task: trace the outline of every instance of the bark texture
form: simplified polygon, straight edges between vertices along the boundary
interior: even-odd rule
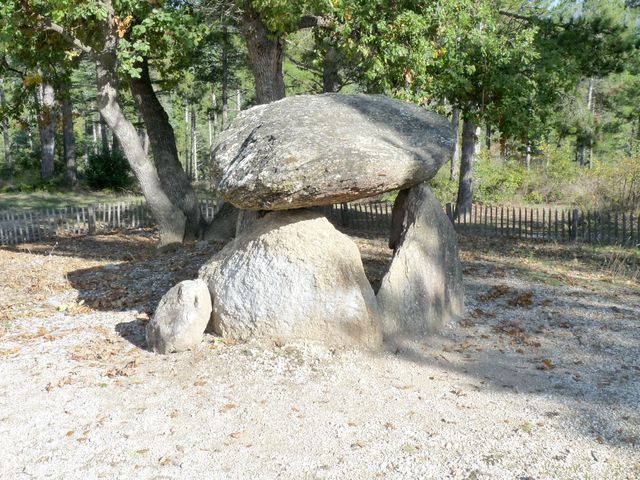
[[[451,159],[450,170],[450,180],[454,180],[457,174],[460,154],[459,132],[460,126],[460,109],[454,107],[452,111],[452,126],[455,132],[456,137],[455,142],[453,154]]]
[[[242,20],[240,30],[246,42],[253,74],[255,79],[256,89],[256,99],[258,104],[269,103],[285,97],[285,89],[283,71],[284,47],[284,40],[281,35],[274,34],[267,29],[259,13],[254,7],[250,0],[246,0],[243,5]]]
[[[109,17],[105,23],[103,35],[106,40],[104,48],[97,56],[98,108],[102,117],[119,139],[126,157],[138,181],[149,206],[158,223],[160,235],[160,245],[183,242],[187,216],[173,203],[165,193],[157,171],[145,152],[135,127],[126,117],[119,102],[118,95],[116,70],[117,34],[113,20],[113,10],[109,9]]]
[[[337,93],[340,89],[341,85],[339,73],[339,67],[336,48],[330,45],[325,54],[323,64],[323,93]]]
[[[63,125],[63,140],[66,165],[65,175],[67,184],[72,188],[77,185],[77,168],[75,142],[75,137],[73,127],[73,114],[71,96],[69,85],[65,84],[61,91],[61,105]]]
[[[4,162],[5,166],[10,172],[12,168],[13,164],[11,153],[11,149],[9,131],[9,123],[7,117],[3,117],[0,123],[3,133],[4,157]],[[3,80],[4,79],[0,78],[0,107],[4,107],[5,101]]]
[[[478,142],[476,123],[470,119],[463,120],[462,139],[462,146],[460,172],[458,193],[456,205],[456,216],[465,215],[471,213],[474,191],[474,186],[473,167],[475,159],[477,140]]]
[[[39,109],[38,122],[41,147],[41,176],[42,180],[46,180],[52,176],[54,172],[55,140],[55,94],[53,86],[45,80],[40,86],[39,95]]]
[[[201,214],[196,193],[180,163],[176,146],[175,135],[167,114],[154,92],[149,73],[148,63],[145,61],[140,65],[142,70],[139,79],[130,79],[130,84],[136,106],[144,121],[148,133],[151,150],[162,188],[171,203],[181,210],[186,219],[185,240],[198,238],[207,225]]]

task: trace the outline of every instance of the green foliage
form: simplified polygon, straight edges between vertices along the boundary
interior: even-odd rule
[[[515,194],[525,183],[527,176],[526,171],[520,162],[516,162],[512,160],[502,160],[491,157],[483,152],[476,161],[475,170],[477,180],[476,185],[476,198],[483,203],[490,203],[509,202],[514,200]]]
[[[133,182],[129,165],[125,158],[121,153],[117,152],[103,152],[96,154],[89,155],[88,164],[85,174],[87,183],[91,188],[98,189],[104,189],[123,190],[131,186]]]

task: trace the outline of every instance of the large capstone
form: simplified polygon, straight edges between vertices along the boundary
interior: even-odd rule
[[[374,293],[366,277],[358,248],[353,241],[336,230],[321,213],[305,210],[268,213],[255,219],[231,242],[201,268],[199,275],[208,285],[213,300],[212,329],[225,338],[244,340],[251,338],[316,340],[331,345],[362,345],[366,347],[376,346],[381,340],[377,305]]]
[[[464,311],[462,269],[458,255],[456,237],[453,227],[438,201],[426,185],[419,185],[401,193],[394,206],[391,245],[395,250],[389,270],[383,278],[377,297],[381,313],[383,333],[386,337],[433,333],[452,320],[462,315]]]
[[[147,325],[146,330],[146,338],[148,346],[151,350],[164,354],[189,350],[197,347],[201,342],[212,311],[211,298],[207,286],[203,281],[198,279],[182,281],[173,287],[163,296],[153,317]]]
[[[456,135],[449,123],[444,117],[412,104],[376,95],[352,95],[324,94],[289,97],[270,104],[257,106],[240,113],[230,128],[224,132],[215,150],[212,171],[217,192],[228,201],[241,208],[252,210],[279,210],[346,202],[416,185],[433,177],[452,152]]]

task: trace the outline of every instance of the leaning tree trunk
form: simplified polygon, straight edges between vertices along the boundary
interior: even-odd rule
[[[256,100],[258,104],[270,103],[285,97],[285,89],[283,71],[284,47],[284,40],[281,35],[275,34],[267,29],[259,13],[254,7],[250,0],[245,0],[244,5],[240,30],[246,42],[253,74],[255,79],[256,89]]]
[[[145,153],[135,126],[125,117],[118,99],[116,69],[117,33],[111,17],[105,24],[105,48],[98,56],[98,106],[100,113],[119,140],[125,155],[139,183],[146,200],[158,224],[160,236],[160,245],[183,242],[187,217],[171,200],[164,190],[156,169]]]
[[[459,131],[460,127],[460,109],[455,106],[452,110],[452,125],[455,132],[455,138],[454,149],[451,161],[450,168],[450,180],[452,181],[455,179],[459,161],[460,153]]]
[[[38,119],[39,133],[41,144],[41,176],[42,180],[47,180],[53,175],[54,171],[55,145],[55,95],[53,86],[45,81],[39,87],[39,91],[37,96],[39,101],[39,112]]]
[[[146,59],[140,64],[141,70],[140,77],[136,79],[130,79],[130,85],[136,106],[144,121],[149,136],[150,146],[162,187],[172,204],[178,207],[186,218],[185,240],[192,240],[200,237],[206,226],[206,221],[202,217],[196,193],[182,167],[180,162],[176,145],[175,135],[167,114],[156,95],[150,79],[148,63]]]
[[[471,214],[474,190],[473,167],[475,156],[477,139],[477,130],[475,122],[470,119],[464,119],[462,131],[462,146],[460,170],[459,185],[456,206],[456,217]]]
[[[65,175],[68,186],[72,188],[76,187],[77,183],[77,171],[75,145],[75,139],[73,127],[73,117],[71,95],[69,84],[66,82],[61,90],[61,105],[63,125],[63,138],[64,152],[66,163],[66,168]]]

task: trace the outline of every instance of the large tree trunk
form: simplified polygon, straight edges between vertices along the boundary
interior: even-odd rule
[[[41,176],[42,180],[46,180],[52,176],[54,172],[55,144],[55,93],[52,85],[43,80],[39,87],[39,91],[37,96],[39,101],[39,109],[38,122],[41,145]]]
[[[146,60],[140,63],[141,71],[140,78],[130,80],[131,89],[137,108],[143,119],[147,129],[152,153],[163,190],[173,205],[177,206],[187,219],[185,234],[185,240],[191,240],[199,238],[207,223],[202,217],[196,193],[180,163],[176,145],[175,135],[167,114],[154,92],[149,73],[148,63]]]
[[[450,166],[450,180],[454,180],[456,177],[460,154],[460,144],[459,140],[460,120],[460,109],[455,106],[452,110],[452,125],[456,135],[453,153]]]
[[[185,154],[184,167],[187,178],[190,179],[192,178],[190,162],[190,150],[189,131],[190,133],[189,124],[189,105],[188,101],[185,101],[185,128],[184,132],[185,144]]]
[[[269,31],[263,22],[258,12],[253,6],[251,0],[245,0],[244,5],[240,30],[246,42],[250,61],[256,85],[256,99],[258,104],[270,103],[285,97],[285,89],[283,73],[284,43],[282,36]]]
[[[581,139],[577,147],[578,149],[578,162],[581,167],[585,166],[586,162],[587,154],[587,149],[591,147],[591,140],[587,140]],[[587,108],[590,113],[592,108],[593,88],[593,77],[590,77],[588,82],[587,103]]]
[[[228,127],[229,117],[229,82],[228,41],[228,33],[226,27],[223,27],[222,48],[222,56],[221,60],[222,62],[221,95],[222,107],[221,122],[222,120],[221,129],[223,131]]]
[[[12,161],[10,140],[9,131],[9,124],[8,117],[4,116],[1,121],[1,125],[3,133],[4,157],[4,164],[7,169],[11,173],[13,163]],[[4,79],[0,78],[0,108],[5,107],[5,101],[3,80]]]
[[[148,155],[149,142],[149,138],[147,132],[146,127],[140,115],[138,113],[138,124],[137,126],[138,134],[144,150],[147,155]]]
[[[191,129],[191,165],[193,169],[193,178],[197,183],[198,179],[198,156],[197,139],[196,108],[193,103],[191,106],[191,121],[190,125]]]
[[[473,165],[475,160],[476,146],[478,140],[476,123],[473,120],[465,118],[463,122],[462,135],[462,146],[460,172],[458,194],[456,205],[456,216],[459,217],[471,213],[474,190]]]
[[[75,145],[75,139],[73,125],[73,115],[72,106],[70,85],[66,82],[61,90],[61,105],[63,125],[63,140],[64,152],[66,163],[66,168],[65,175],[68,186],[72,188],[76,187],[77,183],[77,171]]]
[[[171,200],[164,190],[156,169],[145,153],[134,125],[125,117],[118,99],[116,68],[117,35],[111,12],[105,26],[105,48],[98,56],[98,106],[100,113],[119,140],[129,163],[138,181],[149,206],[159,226],[160,244],[165,245],[172,243],[182,242],[185,236],[186,216]]]
[[[493,133],[491,125],[487,122],[486,125],[485,144],[488,151],[490,151],[492,146],[492,133]]]
[[[339,91],[341,85],[340,83],[339,68],[337,56],[337,49],[333,46],[329,46],[325,54],[323,61],[323,93],[335,93]]]

